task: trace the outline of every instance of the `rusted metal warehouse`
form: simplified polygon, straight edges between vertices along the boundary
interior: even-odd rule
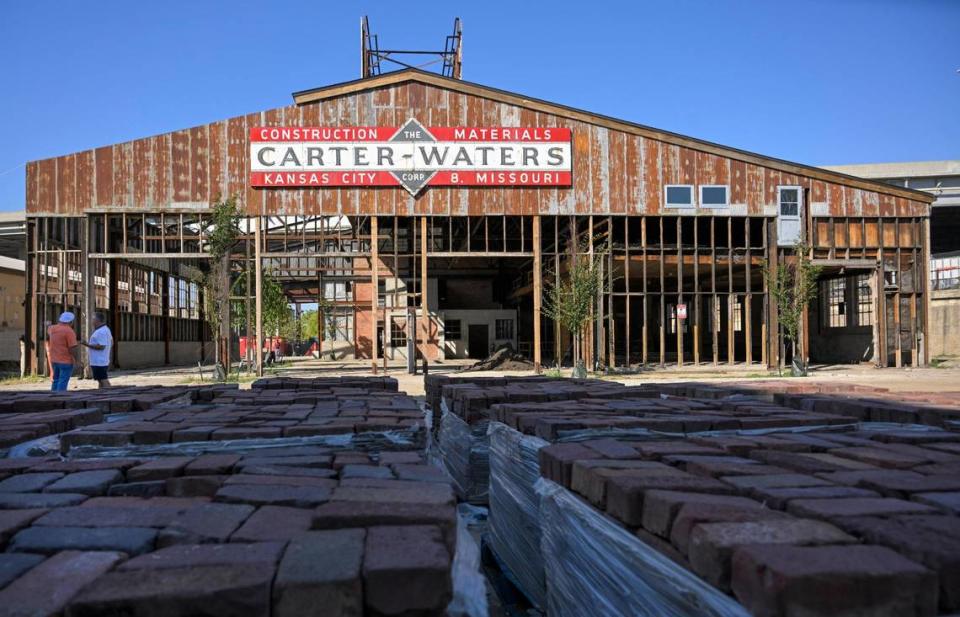
[[[761,269],[791,253],[799,239],[806,238],[822,271],[819,298],[808,309],[809,360],[898,366],[926,364],[930,194],[776,159],[463,81],[458,68],[448,76],[411,69],[382,74],[367,68],[363,79],[295,93],[289,106],[27,164],[28,278],[26,337],[33,369],[43,371],[44,326],[66,307],[88,316],[94,309],[108,310],[116,338],[115,361],[122,367],[196,362],[210,345],[198,286],[190,279],[197,263],[207,258],[204,232],[213,201],[234,195],[246,214],[233,268],[272,273],[281,280],[291,302],[316,302],[322,293],[333,305],[333,324],[322,345],[338,358],[403,360],[412,336],[419,356],[432,361],[464,356],[485,357],[493,346],[509,342],[540,365],[564,359],[570,339],[542,314],[544,276],[555,276],[576,251],[602,251],[612,288],[599,299],[586,339],[587,361],[595,366],[743,363],[772,366],[785,358],[777,342],[778,319]],[[247,302],[259,308],[259,284]],[[238,336],[257,331],[250,318]]]

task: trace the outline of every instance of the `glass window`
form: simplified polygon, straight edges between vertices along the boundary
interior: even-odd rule
[[[498,340],[513,340],[514,336],[513,331],[513,319],[497,319],[495,323],[495,338]]]
[[[728,194],[728,187],[725,185],[704,185],[700,187],[700,205],[703,207],[725,207],[729,205]]]
[[[693,207],[693,185],[667,185],[665,188],[665,203],[666,207]]]
[[[406,322],[406,318],[396,318],[396,317],[391,320],[391,330],[390,334],[391,346],[395,348],[399,348],[406,347],[407,343]]]
[[[781,188],[779,191],[780,214],[786,216],[799,216],[799,189],[795,188]]]
[[[857,285],[857,325],[862,326],[872,326],[874,323],[874,306],[870,281],[871,274],[863,274],[856,277]]]
[[[743,304],[739,299],[735,299],[732,304],[732,309],[733,328],[735,332],[741,332],[743,329]]]
[[[461,331],[461,320],[447,320],[444,325],[444,338],[447,340],[461,340],[462,336]]]
[[[825,281],[828,316],[828,326],[832,328],[847,327],[847,317],[845,307],[846,280],[843,278],[836,278]]]

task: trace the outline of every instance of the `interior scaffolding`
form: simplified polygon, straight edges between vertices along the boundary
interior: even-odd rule
[[[280,281],[290,303],[298,308],[324,298],[346,340],[317,338],[320,358],[368,360],[373,368],[407,359],[400,343],[412,337],[417,360],[442,361],[459,353],[481,358],[498,342],[508,341],[539,367],[570,364],[571,337],[543,314],[543,292],[579,255],[601,256],[608,289],[597,298],[589,327],[581,334],[586,365],[595,369],[638,369],[646,366],[735,365],[777,366],[789,358],[778,342],[778,326],[764,271],[769,262],[786,259],[793,249],[777,246],[776,218],[761,216],[578,216],[502,216],[269,216],[241,218],[238,241],[230,258],[232,273],[257,272],[257,282],[232,300],[245,306],[246,323],[235,324],[231,336],[253,342],[242,359],[234,345],[231,357],[263,368],[251,349],[264,349],[260,290],[263,271]],[[47,373],[44,346],[46,327],[63,309],[77,312],[81,337],[86,337],[91,312],[105,310],[116,340],[114,362],[117,367],[208,362],[212,353],[210,328],[205,324],[203,291],[195,275],[207,254],[210,214],[194,212],[97,212],[78,217],[39,216],[28,219],[28,361],[33,372]],[[843,218],[821,217],[810,222],[811,256],[824,267],[824,280],[850,276],[848,296],[829,305],[822,294],[808,312],[807,337],[871,334],[874,348],[865,360],[881,366],[922,365],[923,278],[925,219],[905,217]],[[838,326],[825,317],[842,305],[862,313]],[[471,331],[470,315],[487,315],[489,337]],[[869,291],[872,318],[868,324],[863,299]],[[824,351],[814,344],[811,359]],[[321,327],[329,316],[318,314]]]

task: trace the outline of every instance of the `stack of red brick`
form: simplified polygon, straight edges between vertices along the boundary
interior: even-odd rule
[[[235,454],[140,459],[6,459],[0,468],[0,612],[23,614],[303,615],[308,614],[363,615],[442,615],[452,595],[451,571],[456,542],[456,517],[453,494],[441,471],[423,463],[420,452],[384,452],[373,454],[303,446],[252,450]]]
[[[506,403],[493,405],[489,411],[491,418],[525,434],[534,435],[553,442],[566,432],[606,430],[645,430],[669,433],[693,433],[706,431],[776,429],[786,427],[808,427],[851,424],[851,418],[842,415],[803,411],[756,399],[735,398],[722,400],[683,398],[630,398],[606,399],[584,398],[574,401],[555,401],[547,403]]]
[[[157,387],[139,389],[130,387],[112,389],[106,393],[95,391],[81,391],[66,393],[55,393],[48,391],[13,392],[6,394],[0,404],[0,450],[31,440],[102,422],[105,415],[147,410],[172,400],[186,397],[194,401],[211,400],[218,394],[237,389],[233,386],[205,386],[165,388]]]
[[[679,383],[662,385],[662,392],[678,396],[702,398],[724,398],[739,394],[766,399],[792,408],[847,416],[861,421],[921,424],[944,427],[960,425],[960,391],[936,392],[892,392],[885,388],[843,383],[798,383],[794,381],[765,380],[719,384]]]
[[[904,430],[790,433],[763,436],[721,436],[635,442],[601,439],[550,445],[540,450],[541,475],[571,490],[628,528],[644,542],[733,596],[755,615],[929,615],[960,610],[960,433]]]
[[[356,387],[330,387],[308,390],[283,390],[265,389],[224,391],[211,401],[189,405],[162,407],[143,412],[130,413],[120,420],[89,425],[61,436],[61,445],[63,453],[76,446],[87,445],[109,447],[260,438],[301,437],[358,433],[400,431],[411,434],[425,434],[426,428],[422,410],[416,400],[404,394],[382,389],[367,389]]]
[[[380,390],[392,392],[398,392],[398,383],[395,378],[387,376],[376,377],[358,376],[341,376],[327,377],[302,378],[286,377],[260,379],[250,384],[253,390],[267,389],[272,390],[312,390],[334,388],[359,388],[367,390]]]

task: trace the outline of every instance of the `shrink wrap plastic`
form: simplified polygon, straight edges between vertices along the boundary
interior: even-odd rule
[[[439,425],[437,449],[444,468],[452,478],[455,489],[460,499],[474,505],[486,505],[488,500],[489,472],[489,439],[487,435],[488,422],[484,421],[471,426],[454,414],[443,411]]]
[[[627,530],[556,483],[541,478],[535,486],[540,500],[543,560],[547,593],[547,613],[552,617],[580,617],[591,615],[642,617],[749,617],[749,613],[738,603],[646,544]]]

